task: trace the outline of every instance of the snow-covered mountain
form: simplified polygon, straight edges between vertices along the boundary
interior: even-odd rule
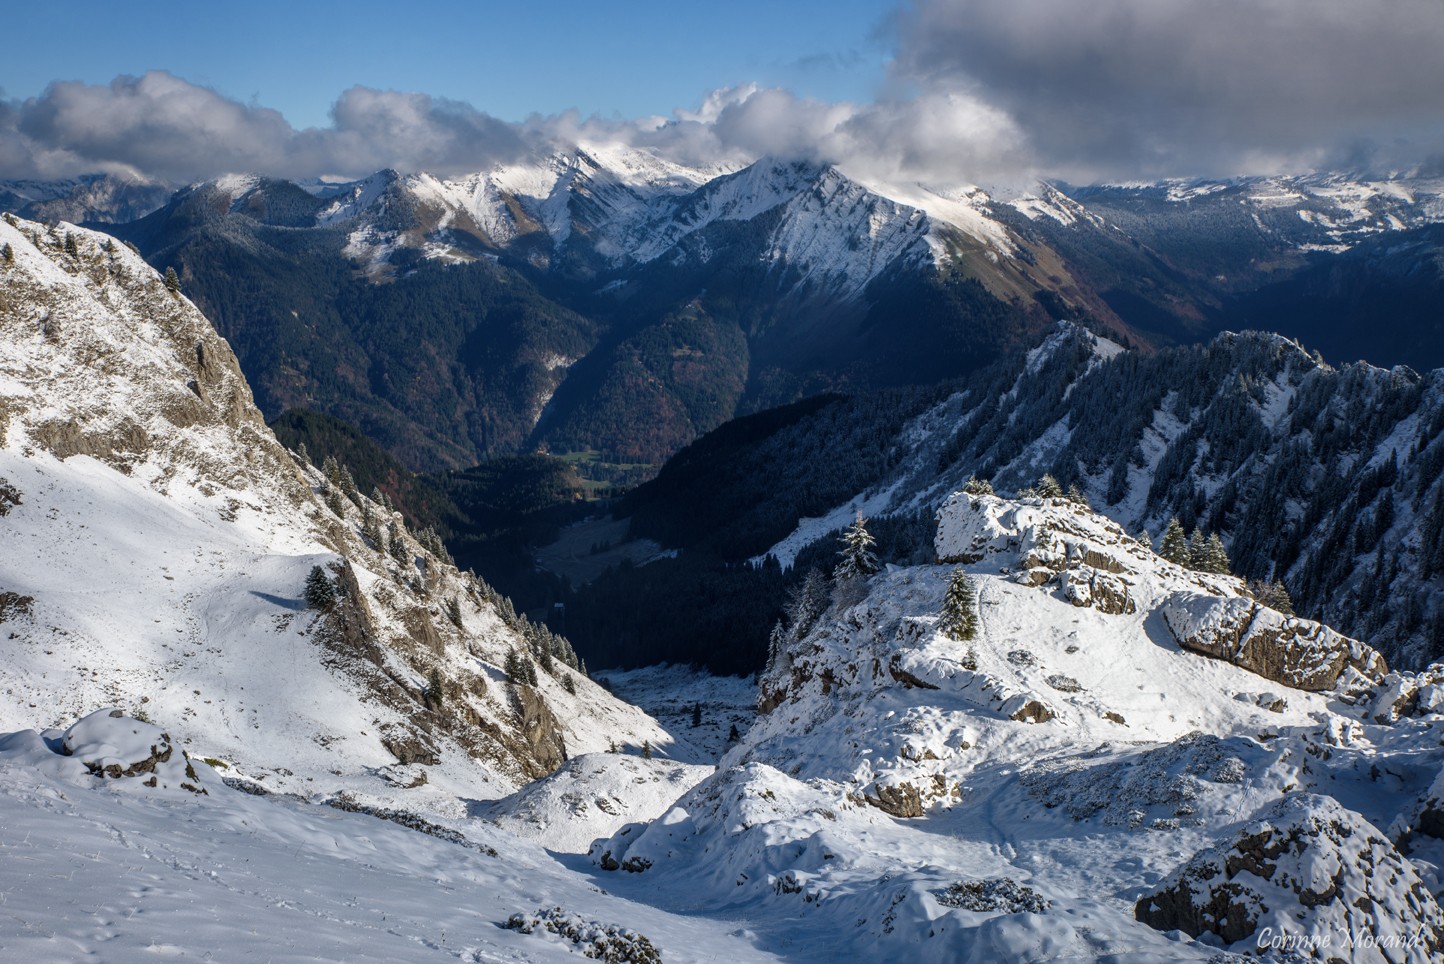
[[[695,906],[703,890],[733,914],[757,920],[786,914],[797,957],[928,960],[1216,960],[1220,950],[1289,960],[1283,941],[1327,942],[1350,960],[1427,961],[1444,952],[1440,839],[1431,816],[1444,757],[1436,742],[1444,720],[1439,667],[1420,675],[1389,673],[1377,652],[1315,623],[1284,616],[1255,602],[1236,578],[1195,573],[1167,562],[1122,528],[1069,499],[1008,499],[958,493],[939,512],[935,551],[944,564],[895,567],[795,605],[760,687],[761,718],[718,769],[658,819],[623,829],[590,849],[596,866],[613,871],[616,893],[670,893],[672,910]],[[939,620],[956,565],[971,578],[976,593],[974,638],[952,638]]]
[[[574,755],[649,742],[663,753],[674,741],[654,720],[613,698],[577,671],[569,647],[523,619],[474,576],[457,572],[434,539],[409,534],[399,516],[295,459],[278,444],[257,411],[232,352],[200,313],[131,250],[103,235],[64,224],[54,228],[11,218],[0,224],[0,531],[0,617],[9,640],[1,727],[49,726],[111,704],[157,720],[194,756],[223,760],[225,774],[271,790],[406,801],[415,809],[457,809],[460,799],[501,797]],[[503,668],[514,658],[538,661],[543,668],[513,679]]]
[[[972,476],[990,480],[999,492],[1015,492],[1050,472],[1133,532],[1150,531],[1156,543],[1172,515],[1188,528],[1221,533],[1237,573],[1286,583],[1299,609],[1374,643],[1392,659],[1416,667],[1444,656],[1444,563],[1438,535],[1444,522],[1444,371],[1385,370],[1361,363],[1335,369],[1288,339],[1264,333],[1226,334],[1205,345],[1141,355],[1066,322],[1025,358],[999,368],[918,416],[901,435],[893,468],[869,488],[817,518],[806,519],[771,551],[786,566],[805,545],[848,524],[859,510],[871,517],[931,512]]]
[[[397,248],[419,250],[427,259],[465,260],[513,248],[538,265],[584,260],[597,272],[615,272],[657,261],[710,260],[717,244],[704,234],[713,224],[765,221],[756,256],[790,275],[791,286],[811,285],[843,303],[860,299],[868,283],[889,268],[947,263],[959,247],[986,250],[995,261],[1014,254],[1008,230],[985,214],[988,197],[975,189],[945,193],[917,187],[903,190],[857,182],[831,166],[766,158],[740,169],[683,167],[644,150],[587,144],[579,148],[454,179],[386,171],[339,190],[317,214],[318,226],[344,226],[348,233],[347,254],[374,273],[385,273]]]
[[[1226,222],[1238,217],[1246,218],[1260,234],[1274,235],[1283,243],[1303,251],[1343,251],[1369,236],[1419,227],[1444,220],[1444,179],[1410,173],[1380,176],[1342,173],[1320,173],[1304,175],[1238,178],[1227,180],[1175,180],[1153,184],[1105,185],[1066,189],[1068,197],[1089,211],[1148,243],[1154,244],[1165,231],[1179,231],[1186,220],[1192,224],[1189,234],[1223,228]],[[1019,199],[1012,204],[1031,217],[1048,216],[1067,222],[1078,215],[1056,202],[1059,192],[1046,192],[1038,198]]]

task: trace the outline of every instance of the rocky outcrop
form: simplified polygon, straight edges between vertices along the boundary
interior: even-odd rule
[[[1381,680],[1382,686],[1370,705],[1368,717],[1378,724],[1391,724],[1405,718],[1444,712],[1444,665],[1436,664],[1419,673],[1390,673]]]
[[[864,800],[869,804],[893,816],[901,818],[914,818],[923,816],[924,810],[921,793],[916,785],[906,782],[893,785],[876,785],[871,793],[864,793]]]
[[[525,684],[515,686],[521,713],[521,735],[531,755],[544,772],[551,772],[567,760],[565,743],[558,721],[537,690]]]
[[[1383,657],[1369,646],[1315,622],[1279,614],[1244,596],[1218,596],[1186,591],[1175,594],[1161,607],[1164,620],[1179,645],[1188,650],[1231,663],[1277,683],[1301,690],[1324,691],[1334,687],[1345,670],[1352,669],[1369,678],[1378,679],[1388,672]]]
[[[1283,798],[1229,844],[1199,853],[1158,890],[1136,902],[1136,919],[1159,930],[1181,930],[1193,936],[1210,933],[1231,945],[1246,941],[1251,950],[1262,936],[1300,934],[1325,936],[1338,944],[1333,956],[1358,961],[1432,961],[1444,953],[1444,915],[1413,867],[1376,828],[1329,797],[1300,794]]]

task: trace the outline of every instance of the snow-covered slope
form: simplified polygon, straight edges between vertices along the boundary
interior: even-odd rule
[[[1444,760],[1437,742],[1444,718],[1420,707],[1433,697],[1405,698],[1367,646],[1257,608],[1235,578],[1196,574],[1166,562],[1111,522],[1066,499],[1013,500],[958,494],[940,512],[936,551],[968,572],[977,590],[975,638],[952,639],[938,625],[953,564],[897,567],[834,589],[827,608],[787,627],[761,686],[762,717],[719,769],[655,821],[622,829],[592,846],[592,860],[615,871],[615,891],[674,894],[669,908],[689,908],[704,886],[733,913],[759,919],[787,917],[798,956],[925,960],[1206,960],[1227,949],[1283,958],[1269,935],[1353,943],[1352,959],[1428,961],[1441,949],[1439,851],[1434,837],[1403,828],[1434,827],[1426,798]],[[1208,925],[1214,904],[1156,919],[1137,909],[1161,891],[1180,907],[1174,876],[1209,877],[1184,866],[1224,866],[1214,850],[1255,839],[1261,820],[1285,835],[1317,835],[1308,854],[1217,870],[1249,910],[1219,934]],[[1237,599],[1253,608],[1235,647],[1214,657],[1194,651],[1174,609],[1201,598],[1226,612]],[[1324,648],[1345,654],[1328,681],[1259,673],[1318,655]],[[1252,636],[1276,657],[1244,668]],[[1384,723],[1376,708],[1384,700],[1412,709]]]
[[[9,960],[139,960],[160,957],[244,961],[575,961],[580,956],[633,961],[778,960],[733,923],[676,915],[606,894],[585,875],[570,870],[539,846],[477,821],[423,821],[400,813],[355,812],[354,805],[313,806],[295,798],[254,796],[231,789],[203,762],[191,761],[196,794],[162,778],[150,787],[146,774],[110,779],[92,777],[81,756],[60,755],[61,731],[26,730],[0,737],[0,955]],[[105,714],[80,723],[88,737],[126,748],[146,725]]]
[[[575,755],[619,744],[669,746],[669,734],[642,712],[618,701],[567,665],[555,639],[515,616],[505,601],[417,541],[399,519],[358,493],[344,494],[316,468],[297,464],[265,426],[229,348],[202,316],[134,253],[104,236],[66,225],[0,222],[0,242],[12,255],[0,264],[0,477],[3,481],[0,625],[8,638],[0,728],[52,725],[112,703],[160,721],[192,755],[219,758],[233,777],[308,795],[341,791],[441,812],[464,812],[463,799],[499,797]],[[511,651],[542,662],[543,650],[555,657],[532,685],[508,679],[503,668]],[[330,586],[335,603],[308,606],[305,590],[310,577]]]

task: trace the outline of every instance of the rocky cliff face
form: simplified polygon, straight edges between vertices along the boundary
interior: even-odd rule
[[[604,749],[612,742],[666,746],[671,738],[644,714],[615,700],[565,663],[552,637],[514,614],[508,602],[437,554],[437,545],[407,532],[400,517],[291,456],[267,430],[230,348],[191,304],[123,244],[81,228],[7,220],[0,228],[0,374],[0,481],[7,492],[0,588],[11,601],[0,616],[16,656],[4,675],[13,698],[0,713],[9,729],[48,723],[104,705],[119,705],[162,722],[183,746],[225,762],[230,777],[268,787],[315,792],[329,787],[384,796],[408,787],[415,806],[457,807],[457,795],[496,795],[552,770],[572,753]],[[502,669],[512,652],[548,667],[531,680],[511,679]],[[317,573],[326,588],[319,601],[303,590]]]

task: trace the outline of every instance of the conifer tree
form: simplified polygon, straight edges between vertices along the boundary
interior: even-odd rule
[[[1060,498],[1064,497],[1064,491],[1056,478],[1049,473],[1045,473],[1036,484],[1036,491],[1039,496],[1045,498]]]
[[[446,608],[447,616],[454,626],[459,629],[463,627],[461,607],[458,596],[453,596],[447,601]]]
[[[340,471],[339,464],[333,455],[327,455],[323,462],[322,471],[327,481],[334,485],[340,485]]]
[[[1086,497],[1076,483],[1070,483],[1066,492],[1066,497],[1069,501],[1087,508],[1092,508]]]
[[[1231,564],[1225,547],[1218,533],[1214,532],[1210,534],[1204,544],[1202,552],[1201,563],[1197,568],[1204,572],[1215,574],[1229,574],[1231,570]]]
[[[308,450],[303,440],[298,445],[296,452],[297,456],[303,465],[310,465],[311,461]]]
[[[72,257],[79,257],[78,245],[75,237],[73,233],[67,233],[65,237],[64,248],[65,252]]]
[[[859,511],[855,522],[843,533],[843,548],[839,553],[841,560],[834,572],[834,579],[842,580],[860,576],[865,577],[878,571],[879,567],[875,552],[875,540],[866,527],[866,520]]]
[[[426,693],[426,700],[433,708],[440,709],[444,702],[444,692],[443,683],[438,667],[432,667],[428,679],[428,685]]]
[[[728,737],[728,743],[730,744],[740,742],[740,734],[735,723],[730,726]]]
[[[809,570],[802,582],[790,589],[784,611],[788,619],[788,633],[793,640],[801,639],[809,632],[827,607],[828,590],[826,578],[815,568]]]
[[[1158,550],[1158,555],[1168,561],[1178,565],[1187,565],[1189,548],[1184,530],[1177,517],[1171,517],[1168,523]]]
[[[167,290],[172,293],[178,293],[181,287],[181,283],[178,275],[173,267],[167,267],[164,277],[164,285]]]
[[[694,702],[691,718],[691,728],[697,728],[701,726],[702,718],[700,702]]]
[[[1275,580],[1270,584],[1267,605],[1285,616],[1295,616],[1295,610],[1286,587],[1281,581]]]
[[[329,613],[334,607],[337,600],[336,587],[320,565],[315,565],[311,569],[306,580],[304,591],[304,597],[308,607],[323,613]]]
[[[979,479],[971,474],[963,487],[964,492],[970,495],[994,495],[994,488],[988,480]]]
[[[504,663],[504,673],[511,681],[519,683],[525,682],[525,673],[521,663],[521,658],[514,648],[508,650]]]
[[[10,243],[6,242],[0,249],[0,260],[7,264],[13,263],[14,259],[14,252]]]
[[[388,550],[393,559],[402,566],[408,566],[414,563],[412,553],[406,545],[399,525],[393,519],[388,528]]]
[[[1194,530],[1188,541],[1186,563],[1187,567],[1196,571],[1204,571],[1205,557],[1206,537],[1201,526]]]
[[[382,536],[371,502],[362,502],[362,512],[361,533],[373,549],[382,549]]]
[[[939,619],[939,630],[950,639],[961,641],[975,638],[977,630],[976,591],[971,579],[962,567],[956,567],[951,574]]]
[[[354,478],[346,465],[341,463],[339,470],[338,486],[347,499],[355,504],[360,505],[360,494]]]

